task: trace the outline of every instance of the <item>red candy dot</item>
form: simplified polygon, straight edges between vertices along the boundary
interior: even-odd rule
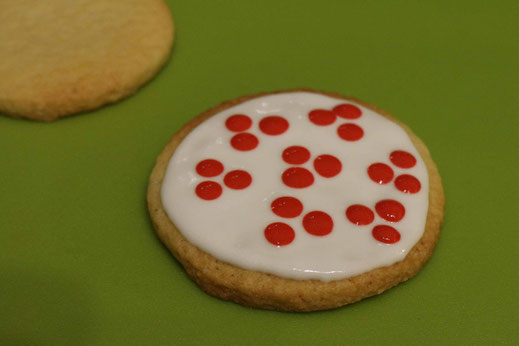
[[[252,179],[251,175],[247,172],[242,170],[234,170],[227,173],[224,178],[224,182],[227,187],[234,189],[243,189],[247,187],[251,184],[252,180]]]
[[[349,221],[357,225],[367,225],[371,223],[374,219],[374,215],[373,211],[369,208],[359,204],[349,206],[346,211],[346,216]]]
[[[290,164],[302,164],[309,160],[311,154],[310,153],[307,149],[301,146],[292,146],[285,149],[282,154],[282,157],[284,161]]]
[[[390,155],[390,159],[393,164],[401,168],[410,168],[416,165],[416,161],[415,157],[411,154],[405,151],[397,150],[398,151],[393,151]]]
[[[350,119],[355,119],[359,118],[362,114],[362,112],[357,106],[350,104],[341,104],[333,108],[333,113],[338,116],[343,118]]]
[[[273,213],[281,217],[288,218],[293,218],[298,216],[302,213],[303,209],[303,204],[297,199],[293,197],[281,197],[274,200],[271,204],[271,208]]]
[[[347,141],[356,141],[363,137],[364,132],[362,128],[359,126],[355,124],[350,123],[346,123],[338,127],[337,132],[340,138]]]
[[[385,225],[378,225],[373,228],[372,232],[372,236],[377,240],[383,243],[390,244],[391,244],[395,243],[399,241],[401,237],[400,233],[395,229],[393,227]]]
[[[312,173],[306,169],[301,167],[292,167],[287,169],[286,169],[282,175],[282,181],[288,186],[294,188],[304,188],[309,186],[313,184],[314,178]]]
[[[245,132],[243,133],[239,133],[232,137],[230,142],[232,147],[237,150],[242,151],[247,151],[252,150],[257,147],[257,146],[259,142],[257,138],[257,137],[252,134]]]
[[[394,173],[391,167],[383,163],[375,163],[369,166],[367,171],[370,178],[375,182],[379,184],[386,184],[390,182],[393,178],[394,177]]]
[[[316,125],[320,126],[324,126],[332,124],[336,119],[336,115],[331,111],[319,109],[316,109],[311,111],[308,116],[309,116],[309,120]]]
[[[278,246],[282,246],[290,244],[295,238],[295,233],[293,229],[288,225],[280,222],[276,222],[271,224],[266,227],[264,231],[264,235],[267,240],[274,245]]]
[[[382,200],[375,205],[375,209],[379,216],[388,221],[393,222],[398,222],[404,217],[405,213],[405,209],[403,205],[399,202],[394,200]]]
[[[204,177],[213,177],[218,175],[223,172],[224,168],[222,164],[218,161],[213,159],[207,159],[199,162],[196,167],[196,170],[198,174]]]
[[[277,135],[281,134],[287,130],[289,126],[288,121],[282,117],[278,116],[269,116],[262,119],[259,124],[260,130],[264,133],[268,135]]]
[[[236,114],[231,116],[227,119],[225,124],[227,128],[231,131],[235,132],[239,132],[244,131],[250,128],[252,124],[252,120],[247,116],[242,114]]]
[[[207,200],[213,200],[217,198],[221,195],[222,192],[222,188],[219,183],[212,181],[205,181],[198,184],[195,190],[196,194],[202,199]]]
[[[394,183],[397,189],[405,193],[408,193],[413,194],[419,192],[421,188],[421,184],[419,180],[413,176],[412,175],[404,174],[405,175],[401,175],[396,178]]]
[[[313,235],[318,236],[323,236],[328,234],[332,231],[333,227],[333,221],[331,217],[327,214],[321,211],[312,211],[304,216],[303,221],[303,226],[307,232]]]
[[[321,155],[317,157],[314,161],[314,167],[318,174],[324,177],[328,178],[333,177],[340,173],[342,169],[342,165],[339,159],[331,155],[324,154],[326,155]]]

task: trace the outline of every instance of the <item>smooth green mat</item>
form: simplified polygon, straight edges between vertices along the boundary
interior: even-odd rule
[[[272,344],[425,344],[494,345],[519,343],[519,211],[518,187],[519,165],[519,28],[519,6],[516,1],[357,1],[170,1],[178,29],[171,61],[157,77],[133,97],[97,111],[47,124],[0,117],[0,344],[98,345],[207,344],[233,345]],[[332,311],[301,314],[252,310],[207,296],[192,283],[154,235],[144,202],[148,178],[156,157],[171,135],[187,120],[223,100],[244,94],[303,86],[342,93],[374,103],[406,122],[426,142],[442,174],[447,198],[446,221],[437,251],[421,273],[415,278],[375,298]]]

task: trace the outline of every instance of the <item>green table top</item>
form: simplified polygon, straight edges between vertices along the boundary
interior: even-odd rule
[[[379,344],[459,344],[464,345],[517,344],[519,337],[519,247],[518,185],[519,167],[519,39],[519,7],[515,1],[436,1],[426,2],[392,1],[186,1],[169,1],[177,24],[176,40],[170,61],[158,76],[131,98],[93,112],[45,124],[0,116],[0,344],[104,345],[127,344]],[[285,313],[249,309],[208,296],[190,281],[179,265],[155,237],[145,203],[148,176],[161,149],[182,124],[218,102],[245,94],[304,86],[354,96],[385,109],[406,123],[426,142],[443,178],[447,201],[445,225],[436,252],[418,276],[384,294],[340,309],[313,313]]]

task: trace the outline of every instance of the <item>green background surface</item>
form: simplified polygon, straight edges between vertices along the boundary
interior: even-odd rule
[[[510,345],[519,343],[519,211],[519,114],[519,39],[517,1],[211,1],[173,1],[168,1],[174,14],[177,31],[171,59],[158,76],[131,98],[93,112],[45,124],[0,116],[0,344],[104,345],[125,344],[246,344],[407,344]],[[219,102],[245,94],[303,86],[357,97],[383,108],[408,124],[426,142],[442,174],[446,196],[446,217],[438,248],[419,276],[379,296],[335,310],[311,313],[284,313],[250,309],[209,297],[187,278],[186,274],[155,236],[147,212],[145,198],[148,177],[158,153],[184,122]]]

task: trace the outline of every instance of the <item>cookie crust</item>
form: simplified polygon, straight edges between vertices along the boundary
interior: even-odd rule
[[[380,293],[416,275],[431,256],[438,240],[444,212],[444,194],[440,176],[427,148],[421,140],[404,124],[378,108],[355,99],[336,94],[305,89],[297,89],[244,96],[225,102],[206,111],[187,123],[174,135],[158,157],[150,177],[147,196],[149,212],[155,229],[160,239],[183,266],[190,277],[205,291],[211,295],[247,306],[252,307],[285,311],[313,311],[339,307]],[[424,234],[403,260],[389,266],[377,268],[353,277],[327,282],[316,280],[299,280],[289,279],[266,273],[244,269],[217,259],[188,242],[167,215],[162,205],[161,196],[161,187],[169,161],[179,143],[201,123],[210,117],[226,109],[254,98],[268,95],[297,91],[303,91],[317,93],[343,100],[356,102],[375,111],[393,121],[405,130],[425,162],[429,176],[429,206]]]
[[[169,9],[163,0],[77,0],[73,2],[66,0],[53,0],[31,1],[27,0],[1,1],[0,18],[0,55],[2,59],[0,70],[0,112],[15,117],[21,117],[42,121],[50,121],[72,114],[92,110],[106,104],[115,102],[134,93],[157,73],[167,60],[173,42],[174,26]]]

